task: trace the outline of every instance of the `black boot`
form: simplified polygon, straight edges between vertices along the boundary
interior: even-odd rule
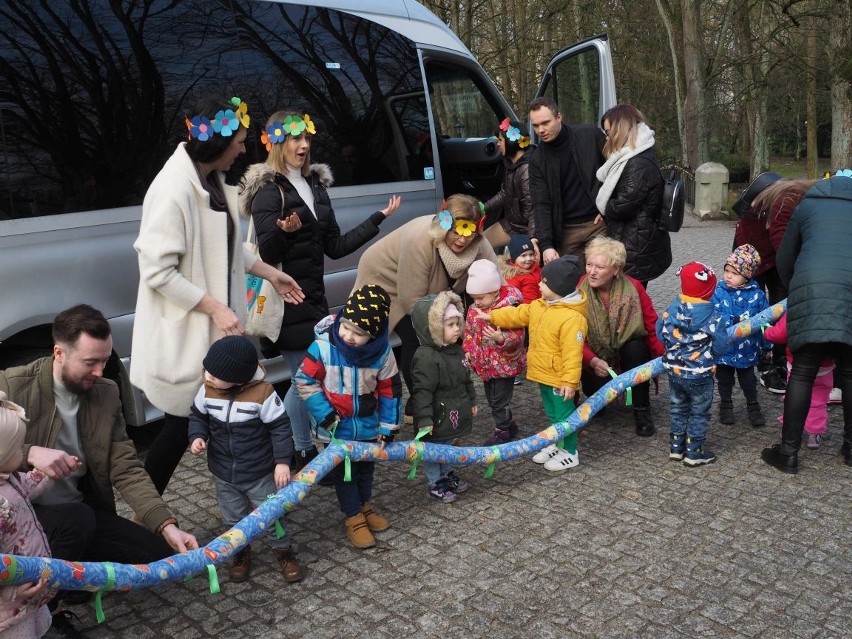
[[[763,449],[761,456],[762,460],[769,465],[787,474],[798,474],[798,466],[797,453],[790,455],[782,453],[780,449],[781,444],[776,444],[771,447]]]
[[[735,423],[733,408],[733,403],[731,399],[723,399],[720,401],[719,420],[721,424],[731,425]]]
[[[755,401],[755,402],[747,402],[747,416],[752,427],[760,427],[764,426],[766,422],[761,410],[759,403]]]
[[[653,436],[655,432],[655,428],[651,412],[648,406],[642,407],[635,407],[634,410],[635,429],[638,436],[643,437],[648,437]]]
[[[852,443],[844,442],[841,448],[841,452],[845,465],[852,466]]]
[[[319,452],[316,447],[312,445],[310,448],[302,451],[295,451],[295,452],[291,468],[291,475],[294,475],[299,472],[319,454]]]

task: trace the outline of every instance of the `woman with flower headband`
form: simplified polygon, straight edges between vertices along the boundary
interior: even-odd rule
[[[530,137],[523,133],[525,127],[522,123],[505,118],[499,125],[495,133],[498,140],[498,146],[504,158],[505,174],[499,191],[485,203],[485,210],[491,224],[483,234],[495,249],[507,245],[513,235],[522,235],[535,236],[535,232],[530,195],[527,151],[530,147]]]
[[[353,229],[341,234],[327,190],[332,185],[332,175],[328,164],[311,164],[311,140],[317,129],[309,114],[283,109],[271,115],[260,138],[268,150],[267,161],[249,167],[240,184],[240,211],[253,217],[261,257],[266,262],[283,264],[305,292],[305,301],[298,306],[287,306],[280,335],[275,344],[295,375],[315,338],[314,326],[330,313],[324,286],[324,258],[339,259],[356,251],[379,233],[379,225],[397,210],[401,201],[399,196],[391,197],[386,208],[375,212]],[[286,411],[290,415],[296,452],[293,473],[318,454],[311,440],[309,412],[292,385],[284,399]]]
[[[603,152],[606,161],[597,171],[597,178],[602,184],[596,198],[596,206],[606,221],[607,235],[623,243],[627,251],[627,259],[622,272],[642,283],[646,289],[649,282],[664,273],[672,262],[671,242],[668,233],[658,227],[663,190],[663,181],[658,162],[653,149],[655,142],[654,131],[647,126],[643,115],[634,105],[622,104],[611,108],[601,117],[601,125],[607,137]]]
[[[305,297],[295,279],[256,258],[241,242],[236,188],[226,185],[223,174],[245,150],[245,139],[250,120],[245,103],[234,97],[230,101],[204,100],[186,119],[189,140],[180,144],[153,181],[145,196],[139,234],[134,246],[138,254],[140,277],[133,334],[131,380],[165,416],[163,428],[151,446],[145,466],[159,493],[163,493],[188,444],[188,418],[194,397],[202,382],[202,361],[210,345],[224,335],[236,335],[244,332],[245,298],[245,275],[247,271],[272,282],[284,301],[298,303]]]
[[[449,197],[439,214],[415,218],[375,243],[366,250],[359,263],[355,288],[368,283],[380,285],[391,297],[390,325],[401,341],[397,358],[410,397],[412,389],[411,363],[419,342],[410,317],[415,301],[427,295],[451,289],[460,295],[464,295],[469,267],[474,261],[484,258],[497,263],[495,254],[490,244],[481,237],[481,228],[484,218],[481,203],[471,196],[458,194]],[[405,421],[410,423],[414,417],[410,398],[405,408]]]

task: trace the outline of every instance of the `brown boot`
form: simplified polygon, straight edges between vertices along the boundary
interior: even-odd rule
[[[363,549],[374,546],[376,542],[368,526],[367,522],[363,513],[358,513],[357,515],[350,517],[345,520],[346,532],[350,541],[356,548]]]
[[[251,546],[247,546],[235,555],[231,565],[228,570],[228,574],[231,582],[236,583],[240,583],[245,582],[248,578],[250,573],[252,561]]]
[[[370,503],[366,502],[362,504],[362,511],[368,527],[371,532],[381,532],[387,530],[390,524],[388,520],[374,511]]]
[[[275,556],[285,581],[290,582],[296,582],[301,581],[304,577],[304,572],[295,555],[291,548],[286,549],[279,549],[275,550]]]

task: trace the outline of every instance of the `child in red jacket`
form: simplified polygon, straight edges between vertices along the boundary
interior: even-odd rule
[[[501,273],[507,284],[516,288],[520,291],[523,297],[523,303],[528,304],[540,297],[539,284],[541,280],[541,271],[533,243],[528,235],[513,235],[501,260]]]

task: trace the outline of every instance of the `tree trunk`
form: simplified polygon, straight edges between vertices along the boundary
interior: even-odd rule
[[[850,91],[852,87],[852,0],[840,0],[835,2],[830,26],[828,56],[831,79],[831,100],[832,128],[831,165],[833,169],[852,168],[852,95]]]
[[[707,161],[708,155],[704,86],[704,62],[702,50],[699,0],[682,0],[683,52],[686,90],[684,104],[684,133],[683,138],[687,159],[694,168]]]
[[[683,103],[684,85],[681,70],[681,62],[678,43],[682,38],[675,37],[675,23],[673,19],[671,6],[665,0],[655,0],[656,6],[666,31],[672,62],[672,66],[676,113],[681,150],[681,159],[685,162],[690,162],[686,152],[685,137],[685,128]]]
[[[810,19],[807,37],[807,52],[806,75],[807,92],[806,103],[806,145],[807,167],[807,177],[813,179],[817,177],[819,163],[817,139],[817,80],[816,76],[817,54],[816,19]]]

